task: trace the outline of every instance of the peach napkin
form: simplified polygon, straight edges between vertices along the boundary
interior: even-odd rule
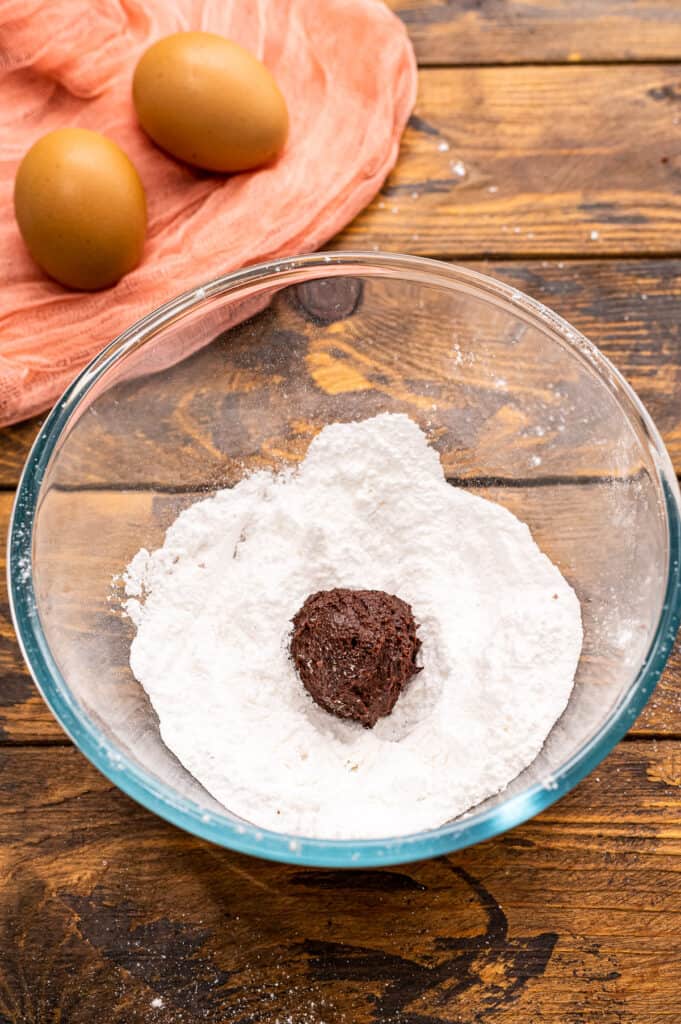
[[[416,73],[413,52],[401,22],[378,0],[51,0],[0,0],[0,361],[0,426],[46,410],[80,369],[105,344],[141,316],[178,293],[237,267],[269,258],[315,250],[351,220],[373,197],[396,160],[400,137],[415,99]],[[136,59],[152,41],[173,31],[202,28],[228,36],[252,51],[270,67],[287,99],[292,127],[286,149],[276,163],[256,171],[227,177],[214,176],[184,167],[155,148],[138,128],[129,93]],[[32,143],[45,132],[69,124],[103,132],[117,142],[136,164],[148,196],[149,230],[143,263],[113,288],[97,293],[70,292],[46,278],[32,263],[17,232],[12,205],[13,180],[18,162]]]

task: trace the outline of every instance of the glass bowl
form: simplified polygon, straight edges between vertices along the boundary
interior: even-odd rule
[[[639,714],[661,673],[678,627],[680,609],[679,490],[664,444],[639,399],[599,351],[559,316],[508,286],[457,266],[407,256],[345,252],[280,260],[221,277],[162,306],[118,337],[81,373],[49,416],[28,459],[16,497],[9,544],[10,593],[17,635],[34,679],[61,725],[88,758],[122,790],[167,820],[223,846],[277,860],[325,866],[364,866],[405,862],[451,851],[493,836],[539,812],[569,790],[608,753]],[[121,613],[112,581],[141,546],[156,548],[179,511],[207,493],[234,484],[253,468],[278,468],[301,460],[311,439],[327,423],[367,418],[382,411],[405,412],[421,425],[438,451],[449,481],[503,504],[528,524],[539,544],[574,587],[582,603],[585,641],[572,698],[537,759],[507,789],[457,820],[420,834],[365,841],[326,841],[260,830],[217,804],[162,744],[154,712],[127,665],[133,625]]]

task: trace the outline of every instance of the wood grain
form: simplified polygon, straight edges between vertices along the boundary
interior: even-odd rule
[[[122,481],[144,482],[151,466],[156,486],[190,484],[195,477],[198,484],[230,469],[229,452],[236,454],[242,444],[230,436],[231,424],[258,425],[263,407],[257,391],[258,375],[269,361],[281,372],[294,361],[295,380],[313,372],[331,402],[338,391],[340,415],[348,388],[348,369],[365,374],[361,388],[369,387],[366,365],[338,361],[338,333],[315,347],[311,364],[301,311],[290,308],[290,333],[276,339],[281,353],[233,349],[222,355],[215,364],[216,372],[202,377],[202,390],[192,401],[178,400],[171,378],[158,392],[146,457],[142,458],[138,448],[130,460],[121,444],[120,406],[112,406],[113,420],[101,415],[92,421],[94,433],[89,451],[99,453],[86,472],[104,471],[101,483],[111,479],[108,467],[115,466]],[[527,291],[569,316],[577,325],[594,337],[625,371],[659,420],[678,467],[681,442],[677,396],[681,362],[681,338],[676,311],[681,261],[588,262],[537,261],[483,264],[482,268]],[[0,720],[9,742],[54,741],[62,734],[29,683],[12,638],[5,599],[1,632],[4,706]],[[638,734],[681,734],[681,666],[675,663],[637,729]],[[69,536],[89,549],[105,536],[111,541],[111,520],[81,518],[87,500],[104,506],[114,498],[95,492],[75,499],[79,525],[76,530],[72,513],[63,520],[61,541],[55,537],[54,550]],[[268,441],[267,458],[300,454],[311,436],[313,412],[291,397],[298,419],[292,448],[282,451],[280,442]],[[123,529],[121,550],[108,569],[99,592],[90,596],[93,614],[104,599],[108,579],[130,558],[137,546]],[[385,407],[399,391],[390,385],[391,367],[383,366],[371,413]],[[216,400],[222,403],[223,436],[214,435],[204,414]],[[225,387],[233,388],[238,399],[232,419],[223,395]],[[116,521],[123,528],[138,518],[127,505]],[[5,527],[8,519],[11,497],[8,493],[1,500]],[[145,394],[136,399],[134,392],[123,408],[129,411],[137,400],[146,403]],[[451,472],[461,471],[464,452],[448,467]],[[575,517],[578,507],[567,503],[568,520]],[[96,637],[99,623],[91,623],[86,635]],[[185,457],[196,450],[196,438],[202,439],[198,457]],[[533,514],[538,526],[542,523],[541,504]],[[599,558],[593,558],[593,572],[601,573]],[[165,515],[158,528],[168,525],[172,516]],[[614,508],[602,511],[609,522]],[[23,440],[27,428],[19,428],[18,434]],[[561,514],[556,508],[546,522]],[[74,565],[81,555],[73,549]],[[343,369],[342,380],[332,375]],[[512,499],[524,497],[515,489]],[[96,485],[99,477],[86,477]],[[177,458],[184,460],[179,473]],[[535,471],[540,484],[542,470]],[[530,493],[541,498],[540,489]],[[153,500],[140,495],[142,503]]]
[[[419,99],[403,140],[399,162],[380,195],[341,235],[334,244],[357,248],[378,248],[449,257],[489,256],[679,254],[681,145],[681,70],[680,66],[629,65],[625,66],[433,69],[421,71]]]
[[[681,834],[678,826],[681,744],[670,742],[623,744],[573,793],[539,817],[497,839],[449,857],[380,871],[335,872],[276,865],[232,854],[177,831],[129,801],[70,748],[0,750],[0,871],[5,882],[0,891],[0,1017],[9,1024],[84,1023],[105,1019],[110,1024],[282,1024],[451,1024],[487,1020],[508,1024],[674,1024],[679,1012],[677,933],[681,903]]]
[[[403,868],[348,873],[298,869],[244,858],[186,836],[129,801],[72,748],[35,690],[21,659],[9,619],[3,551],[12,493],[39,419],[0,434],[0,571],[0,1024],[357,1024],[675,1024],[681,1017],[678,936],[681,907],[681,647],[678,643],[661,683],[627,740],[568,797],[523,827],[467,852]],[[681,472],[681,331],[678,314],[681,285],[681,65],[574,66],[584,62],[681,61],[681,8],[676,0],[388,0],[407,25],[422,64],[472,66],[422,71],[418,107],[405,135],[399,164],[374,202],[332,246],[396,250],[463,259],[548,303],[595,341],[629,378],[662,430],[677,470]],[[174,406],[172,387],[158,406],[159,430],[169,430],[178,452],[202,440],[197,477],[225,473],[225,438],[213,444],[200,403]],[[249,423],[257,419],[257,368],[245,361],[220,382],[239,391]],[[101,466],[116,460],[123,480],[140,469],[124,459],[113,420],[99,436]],[[338,354],[320,345],[309,368],[332,391],[337,384]],[[154,465],[156,483],[177,483],[176,464],[160,459],[152,437],[144,466]],[[304,445],[312,424],[302,419],[288,457]],[[163,516],[172,508],[166,496],[148,497]],[[99,541],[90,530],[79,539],[82,549]],[[474,67],[533,63],[566,67]],[[355,387],[366,380],[355,365]]]
[[[406,25],[421,65],[442,64],[455,65],[616,61],[677,60],[681,58],[681,11],[675,0],[591,0],[579,3],[566,3],[559,0],[516,0],[512,3],[502,3],[497,0],[388,0],[389,4]]]
[[[13,488],[17,485],[20,473],[32,444],[37,434],[44,418],[40,417],[5,428],[0,428],[0,488]]]
[[[681,472],[681,328],[678,313],[678,297],[681,291],[681,259],[660,260],[492,261],[468,265],[523,290],[557,311],[593,340],[624,374],[645,403],[661,431],[677,470]],[[123,482],[148,481],[149,473],[158,486],[176,486],[179,482],[177,458],[166,450],[165,440],[172,437],[176,453],[191,447],[198,432],[206,437],[198,459],[183,462],[181,482],[189,486],[221,473],[230,444],[227,436],[212,443],[198,403],[178,402],[170,380],[161,394],[155,418],[159,437],[150,436],[147,455],[143,458],[138,447],[129,457],[120,441],[121,419],[116,407],[93,441],[100,456],[88,467],[94,482],[111,480],[111,467],[116,466]],[[227,367],[223,361],[219,374],[207,375],[200,402],[224,401],[221,396],[227,384],[235,389],[239,418],[248,418],[248,408],[259,409],[256,367],[240,366],[237,361],[226,378]],[[25,458],[41,421],[37,420],[0,431],[0,486],[15,487]],[[302,380],[310,372],[291,334],[289,358],[298,360]],[[300,330],[304,321],[291,313],[291,327]],[[141,413],[146,409],[146,395],[139,397]],[[262,360],[269,358],[265,347]]]
[[[53,494],[49,499],[50,532],[42,535],[39,559],[42,569],[41,590],[62,595],[48,637],[55,656],[70,678],[80,678],[91,715],[101,715],[110,723],[121,722],[122,735],[129,741],[131,719],[141,734],[157,730],[147,702],[126,666],[132,631],[129,624],[121,620],[116,602],[111,603],[111,582],[143,543],[151,549],[161,544],[164,532],[182,508],[196,500],[200,495],[96,490]],[[648,601],[641,585],[636,550],[617,542],[618,537],[628,538],[637,531],[637,503],[627,513],[626,496],[608,486],[593,484],[543,488],[491,487],[480,492],[510,508],[530,523],[538,542],[575,586],[583,602],[586,636],[579,684],[585,686],[585,699],[598,688],[600,704],[609,704],[617,690],[622,661],[633,640],[621,648],[620,629],[644,618]],[[4,550],[0,557],[0,743],[60,742],[65,736],[32,685],[13,636],[5,587]],[[644,714],[632,729],[632,736],[681,735],[681,649],[678,645],[663,679]],[[7,527],[12,495],[0,493],[0,543]],[[620,524],[612,534],[614,549],[604,545],[600,523],[604,521]],[[78,587],[71,586],[64,574],[64,565],[80,579]],[[611,598],[610,585],[621,587],[618,607]],[[92,679],[83,666],[99,666]],[[633,583],[623,588],[619,579],[627,579],[630,572]],[[613,577],[612,565],[618,565],[620,576]]]

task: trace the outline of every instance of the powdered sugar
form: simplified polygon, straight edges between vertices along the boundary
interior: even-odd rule
[[[438,826],[499,790],[533,760],[568,701],[583,637],[578,599],[555,566],[536,548],[528,528],[502,507],[446,484],[438,456],[408,416],[386,414],[362,422],[329,426],[316,437],[299,469],[277,476],[260,471],[184,511],[168,531],[163,547],[152,554],[141,550],[126,571],[127,610],[137,625],[130,663],[158,713],[162,737],[190,772],[229,810],[261,827],[302,835],[332,838],[388,837]],[[335,586],[385,590],[410,603],[420,628],[422,672],[410,683],[391,714],[372,729],[334,718],[315,704],[299,682],[288,653],[292,617],[310,593]]]

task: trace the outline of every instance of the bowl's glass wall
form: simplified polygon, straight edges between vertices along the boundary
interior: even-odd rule
[[[219,817],[220,809],[162,745],[154,713],[127,665],[133,626],[121,613],[118,575],[140,547],[155,548],[179,510],[216,489],[230,486],[255,467],[277,469],[300,460],[313,436],[327,423],[365,418],[384,411],[407,413],[428,433],[450,481],[504,505],[529,524],[537,541],[574,587],[582,603],[585,643],[573,697],[540,758],[511,785],[514,794],[537,782],[550,788],[553,774],[600,728],[629,689],[649,647],[659,619],[668,574],[669,540],[659,475],[644,423],[637,420],[617,381],[604,379],[588,350],[560,324],[540,316],[509,290],[496,292],[464,277],[333,265],[295,270],[222,294],[206,296],[117,361],[90,390],[64,430],[42,483],[33,536],[33,578],[36,604],[46,641],[75,701],[100,727],[109,757],[128,759]],[[508,791],[487,802],[489,807],[507,799]]]

